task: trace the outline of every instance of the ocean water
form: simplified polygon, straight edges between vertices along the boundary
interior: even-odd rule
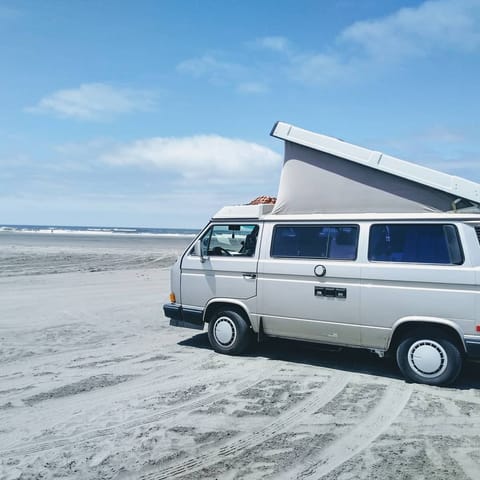
[[[0,225],[0,277],[26,275],[52,274],[68,272],[87,271],[91,272],[141,268],[168,268],[192,240],[197,231],[185,229],[98,227],[60,226]]]

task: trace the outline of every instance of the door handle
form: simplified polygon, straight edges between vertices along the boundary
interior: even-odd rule
[[[247,279],[254,279],[256,278],[256,274],[254,273],[243,273],[243,277]]]

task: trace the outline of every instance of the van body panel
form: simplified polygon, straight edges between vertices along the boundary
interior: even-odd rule
[[[337,322],[328,322],[316,320],[294,318],[262,316],[263,332],[268,336],[299,340],[333,345],[353,347],[359,347],[358,341],[360,337],[360,326],[352,324],[344,324]]]
[[[197,257],[189,254],[182,260],[181,275],[181,283],[182,303],[189,306],[204,307],[212,298],[221,297],[228,297],[242,299],[250,298],[256,296],[257,286],[256,278],[248,277],[257,273],[257,259],[251,259],[220,257],[216,258],[210,257],[203,262]]]
[[[435,322],[456,325],[456,330],[462,333],[471,332],[474,327],[476,307],[479,291],[475,284],[475,273],[473,269],[463,266],[446,265],[446,266],[400,264],[386,263],[365,265],[362,272],[363,282],[361,309],[362,324],[369,325],[362,330],[362,345],[371,348],[383,348],[385,338],[377,334],[376,329],[392,329],[395,325],[407,321]]]
[[[411,316],[432,316],[444,318],[468,319],[473,320],[476,296],[479,292],[475,284],[475,272],[468,268],[458,269],[454,267],[447,267],[392,265],[377,265],[363,267],[362,316],[364,323],[374,326],[390,327],[400,318]]]

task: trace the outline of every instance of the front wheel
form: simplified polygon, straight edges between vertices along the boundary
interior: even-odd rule
[[[215,351],[226,354],[240,354],[246,351],[251,344],[253,336],[250,328],[247,322],[242,315],[232,310],[222,310],[215,313],[209,321],[208,335],[210,343]]]
[[[419,332],[405,338],[399,345],[396,352],[397,363],[401,371],[406,378],[414,382],[432,385],[448,385],[454,382],[461,370],[462,366],[462,356],[457,346],[437,332],[427,333],[421,333]]]

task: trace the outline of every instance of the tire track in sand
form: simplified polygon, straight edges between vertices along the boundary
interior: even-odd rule
[[[291,472],[291,478],[296,478],[304,480],[313,478],[319,479],[336,469],[366,448],[378,437],[387,430],[404,409],[411,396],[413,389],[412,385],[406,384],[390,384],[377,406],[361,421],[343,436],[321,451],[321,455],[314,460],[306,461],[311,465],[301,470]]]
[[[235,394],[245,389],[253,387],[269,376],[266,374],[260,374],[253,376],[253,369],[240,380],[236,382],[232,382],[231,386],[223,388],[222,391],[201,397],[194,400],[183,402],[179,405],[160,412],[140,417],[130,421],[122,422],[110,427],[100,428],[67,437],[54,440],[11,448],[7,450],[0,451],[0,457],[6,457],[10,455],[30,455],[36,453],[69,445],[83,443],[115,434],[120,429],[130,429],[165,420],[185,412],[187,408],[189,411],[204,407],[223,399],[231,394]]]
[[[196,457],[190,458],[157,472],[146,473],[139,478],[142,480],[168,480],[172,478],[189,474],[220,462],[226,458],[236,457],[246,450],[263,443],[280,432],[300,422],[333,399],[345,388],[351,376],[342,372],[333,374],[326,384],[308,397],[286,412],[274,421],[251,433],[244,434],[221,447],[210,450]]]
[[[478,449],[468,448],[451,448],[448,452],[451,457],[458,462],[463,471],[470,479],[474,480],[478,479],[478,470],[479,464],[472,458],[477,452],[478,454]]]

